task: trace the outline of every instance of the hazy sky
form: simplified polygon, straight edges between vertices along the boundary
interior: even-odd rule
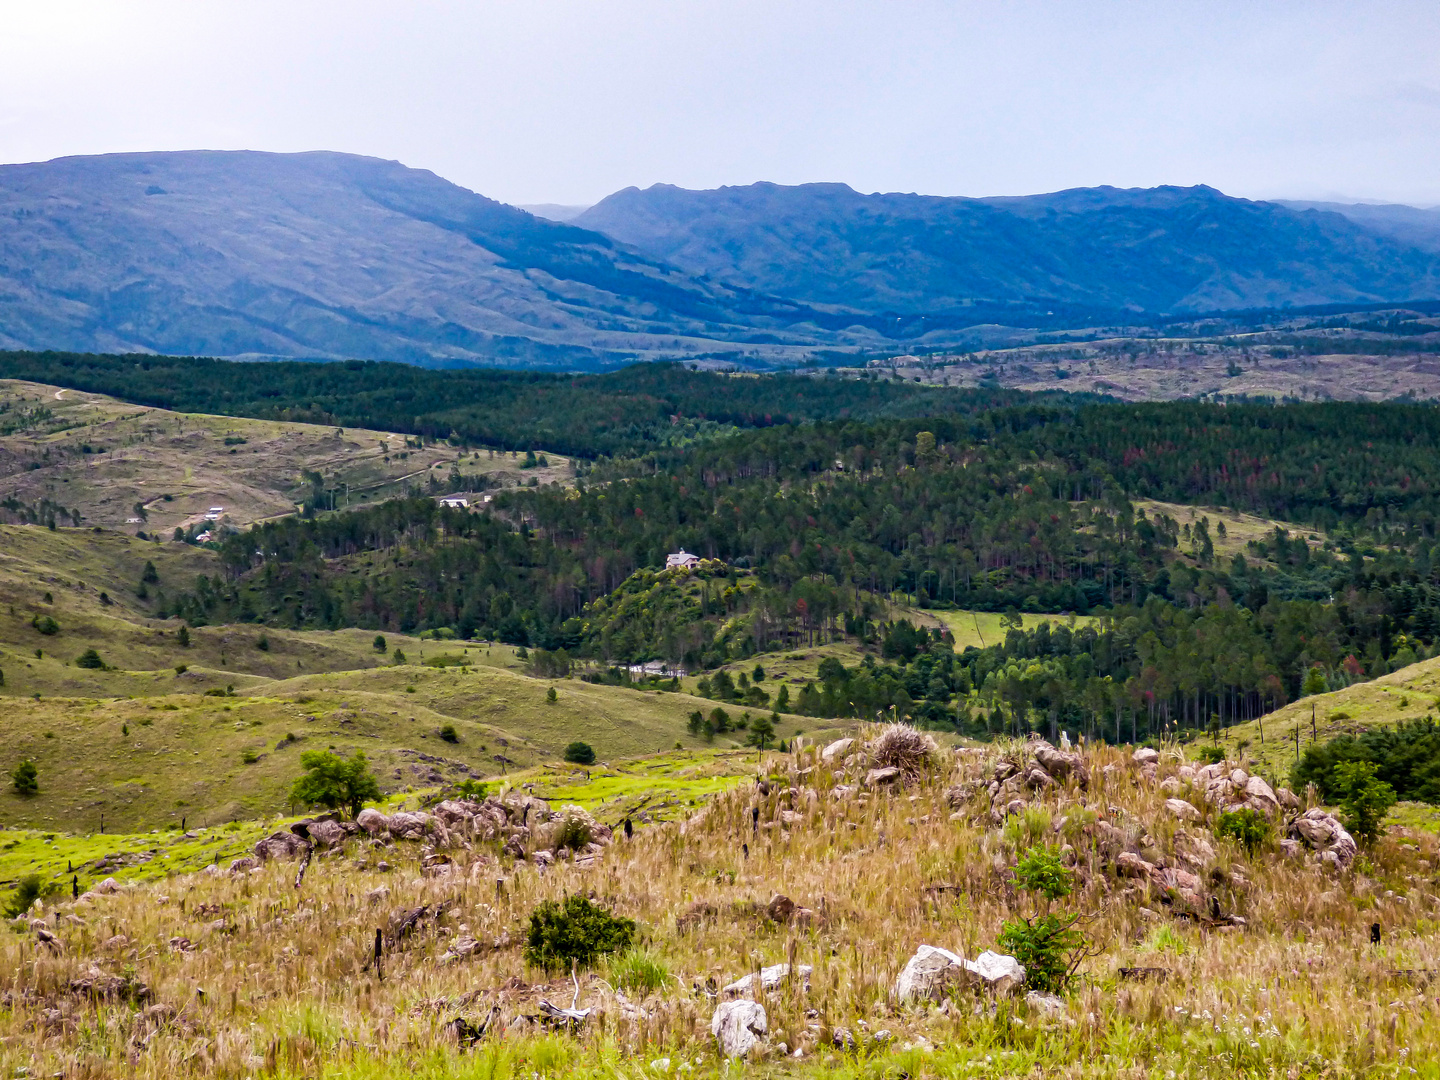
[[[1083,185],[1207,184],[1247,197],[1354,198],[1440,204],[1440,2],[1322,2],[962,3],[822,0],[611,2],[242,1],[237,3],[0,0],[0,162],[114,151],[195,148],[332,149],[399,159],[506,202],[587,203],[623,186],[668,182],[685,186],[835,180],[868,190],[978,195],[1029,193]]]

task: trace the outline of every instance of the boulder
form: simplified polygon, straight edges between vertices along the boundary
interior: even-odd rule
[[[364,808],[356,818],[356,824],[370,836],[380,836],[388,833],[390,826],[389,820],[386,815],[373,808]]]
[[[1345,870],[1352,864],[1357,852],[1357,844],[1338,819],[1322,810],[1317,808],[1306,811],[1290,825],[1290,838],[1302,841],[1309,847],[1320,853],[1322,860]]]
[[[1302,804],[1300,800],[1290,789],[1282,787],[1276,791],[1276,796],[1281,806],[1287,810],[1299,810]]]
[[[764,968],[758,973],[760,989],[764,992],[769,992],[779,987],[791,974],[791,965],[783,963]],[[754,997],[756,978],[756,974],[752,973],[722,988],[721,994],[728,998],[744,996]],[[796,965],[795,973],[808,991],[810,976],[813,970],[810,965]]]
[[[716,1039],[721,1055],[727,1058],[738,1058],[744,1056],[761,1043],[767,1030],[767,1016],[764,1007],[753,1001],[741,999],[723,1002],[718,1005],[712,1017],[711,1032]]]
[[[894,985],[894,995],[899,1002],[921,999],[938,1000],[948,986],[964,982],[968,968],[965,959],[946,949],[922,944],[900,972]]]
[[[1132,760],[1138,765],[1143,766],[1158,763],[1159,757],[1159,752],[1153,748],[1142,747],[1134,751],[1132,755]]]
[[[340,845],[359,830],[354,824],[346,824],[331,820],[316,820],[305,823],[310,838],[318,847],[328,848]]]
[[[256,856],[261,860],[298,857],[300,853],[311,847],[310,841],[286,829],[276,832],[256,842],[253,849]]]
[[[766,915],[773,921],[780,923],[788,922],[796,910],[796,903],[791,899],[781,894],[774,894],[766,907]]]
[[[1119,854],[1115,861],[1116,870],[1119,875],[1147,879],[1151,877],[1156,868],[1138,855],[1132,852],[1124,851]]]
[[[827,745],[823,750],[821,754],[822,761],[828,763],[844,760],[852,751],[856,743],[854,738],[847,737],[835,741]]]
[[[981,980],[987,989],[998,996],[1003,996],[1013,993],[1023,986],[1026,976],[1026,969],[1012,956],[987,951],[982,953],[972,962],[966,962],[967,969]]]
[[[1165,803],[1166,810],[1173,816],[1183,821],[1198,821],[1202,818],[1197,808],[1187,801],[1177,798],[1168,798]]]
[[[1032,991],[1025,994],[1025,1003],[1032,1010],[1045,1017],[1063,1017],[1067,1011],[1067,1006],[1063,999],[1055,995]]]
[[[1082,787],[1088,784],[1089,770],[1080,754],[1058,749],[1046,742],[1041,742],[1034,750],[1035,761],[1053,778],[1062,781],[1074,778]]]

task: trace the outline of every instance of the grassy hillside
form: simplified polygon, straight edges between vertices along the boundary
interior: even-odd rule
[[[566,482],[573,476],[568,458],[550,455],[544,468],[522,469],[525,460],[517,454],[467,451],[441,442],[409,439],[393,432],[177,412],[129,404],[105,396],[31,382],[0,380],[0,496],[33,508],[44,500],[81,515],[61,522],[170,535],[175,528],[201,524],[210,507],[224,506],[224,518],[237,526],[294,512],[298,503],[318,498],[318,505],[340,507],[359,505],[402,494],[407,485],[424,487],[431,478],[448,482],[452,471],[492,489],[517,486],[535,478],[539,483]],[[306,474],[320,477],[318,488]]]
[[[452,851],[449,868],[421,867],[422,845],[399,842],[378,853],[362,841],[312,863],[299,890],[293,862],[281,860],[246,874],[191,874],[76,902],[52,896],[37,913],[65,950],[53,955],[27,926],[0,936],[0,957],[14,1004],[0,1015],[0,1067],[9,1075],[240,1076],[574,1078],[737,1075],[709,1032],[719,987],[767,964],[809,964],[810,977],[760,994],[768,1022],[762,1046],[743,1072],[758,1077],[1136,1077],[1433,1076],[1440,1035],[1424,973],[1440,966],[1434,932],[1436,838],[1392,832],[1343,874],[1265,843],[1251,851],[1213,834],[1214,812],[1182,826],[1168,813],[1160,785],[1182,762],[1167,754],[1154,778],[1143,775],[1122,751],[1088,750],[1089,786],[1057,785],[1027,796],[1025,813],[993,825],[987,796],[950,795],[953,785],[977,783],[1018,746],[997,746],[979,755],[945,755],[929,776],[897,791],[835,797],[841,777],[806,756],[769,755],[770,796],[736,780],[757,767],[753,758],[684,765],[695,798],[725,787],[704,810],[607,847],[593,864],[559,861],[543,872],[499,854],[495,841]],[[900,1002],[893,991],[897,974],[922,943],[975,957],[1035,906],[1012,886],[1016,858],[1037,838],[1068,844],[1075,857],[1074,892],[1051,905],[1058,914],[1088,913],[1079,926],[1090,944],[1078,982],[1054,1002],[949,989],[940,1004]],[[528,966],[521,949],[537,904],[579,894],[636,923],[642,942],[632,956],[569,973]],[[104,976],[143,981],[158,1010],[100,1001],[71,980]],[[1202,920],[1164,886],[1124,870],[1181,866],[1204,912],[1215,902],[1227,919]],[[376,929],[437,902],[447,911],[405,939],[387,939],[380,972],[369,966]],[[572,1002],[592,1013],[578,1030],[546,1032],[532,1021],[542,999],[567,1007]],[[174,844],[195,867],[240,836],[222,828]],[[452,1021],[481,1022],[494,1013],[500,1026],[471,1048],[456,1044]],[[766,907],[777,893],[809,910],[808,925],[768,917]],[[43,838],[27,834],[15,847],[58,866]],[[1367,929],[1378,920],[1383,941],[1372,946]]]

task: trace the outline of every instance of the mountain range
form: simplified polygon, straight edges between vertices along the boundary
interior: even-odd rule
[[[327,152],[296,154],[196,151],[106,155],[0,167],[0,348],[324,359],[363,357],[441,366],[476,364],[596,369],[636,359],[722,357],[764,366],[797,363],[821,354],[886,353],[964,342],[977,325],[1104,325],[1161,313],[1333,303],[1373,303],[1440,297],[1440,215],[1416,209],[1248,202],[1208,188],[1080,189],[1026,197],[972,198],[857,193],[843,184],[753,185],[695,192],[666,185],[620,191],[592,207],[510,207],[398,162]]]

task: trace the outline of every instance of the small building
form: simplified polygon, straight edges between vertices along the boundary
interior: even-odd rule
[[[207,530],[195,536],[195,541],[198,543],[206,543],[211,542],[214,538],[212,532]]]
[[[694,554],[688,553],[682,547],[681,551],[667,555],[666,569],[680,568],[691,570],[698,566],[700,558]]]
[[[440,505],[444,507],[468,509],[469,503],[466,498],[453,496],[440,499]]]

